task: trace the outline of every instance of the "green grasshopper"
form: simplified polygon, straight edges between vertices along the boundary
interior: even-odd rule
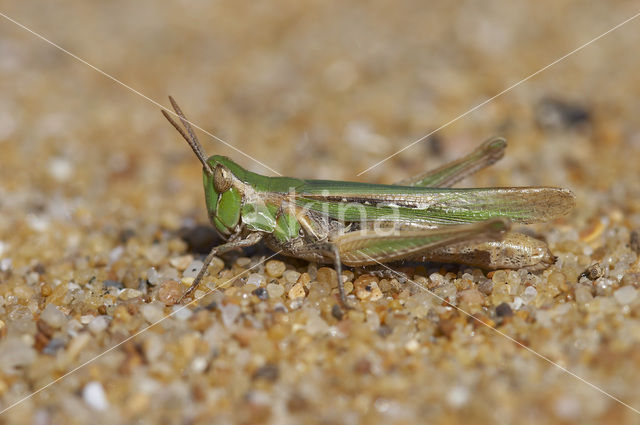
[[[187,297],[198,287],[214,257],[230,250],[251,246],[263,240],[269,248],[285,255],[319,263],[334,263],[337,275],[340,300],[344,308],[348,306],[341,274],[341,266],[363,267],[385,262],[407,260],[464,264],[485,269],[518,268],[541,270],[552,264],[555,259],[544,242],[520,233],[509,232],[512,223],[530,223],[547,221],[568,213],[574,205],[574,196],[570,190],[550,187],[471,188],[453,189],[455,183],[500,159],[506,147],[506,141],[501,138],[490,139],[467,156],[413,178],[391,185],[325,180],[307,180],[285,177],[269,177],[250,172],[226,157],[217,155],[206,157],[193,129],[172,97],[170,101],[184,128],[177,123],[163,110],[163,114],[188,143],[202,164],[205,197],[210,221],[227,242],[212,249],[195,279],[181,299]]]

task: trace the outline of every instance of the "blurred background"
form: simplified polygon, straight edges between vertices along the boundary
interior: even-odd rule
[[[639,228],[640,86],[637,49],[640,20],[634,20],[364,174],[357,174],[639,12],[638,2],[526,1],[401,1],[397,2],[293,1],[88,1],[26,2],[2,0],[0,11],[140,93],[136,94],[7,20],[0,17],[0,258],[11,256],[14,270],[72,255],[89,256],[112,247],[103,241],[104,233],[116,240],[123,229],[137,228],[152,234],[159,228],[174,230],[186,225],[206,224],[200,168],[190,149],[161,115],[158,107],[140,94],[168,107],[167,95],[174,96],[190,120],[245,153],[246,157],[199,131],[206,153],[227,155],[250,170],[275,176],[249,155],[282,175],[392,183],[464,154],[488,137],[502,135],[510,142],[504,160],[470,180],[465,185],[551,185],[571,188],[577,195],[577,211],[560,225],[565,233],[591,232],[596,223],[618,221],[630,229]],[[513,422],[519,410],[523,422],[621,421],[638,424],[638,416],[561,373],[562,389],[577,387],[578,395],[563,403],[540,407],[546,395],[537,390],[501,418],[488,405],[480,417],[498,422]],[[443,407],[429,417],[442,423],[457,419],[458,392],[440,400]],[[382,420],[374,413],[341,417],[336,423]],[[583,411],[593,398],[602,405],[593,413]],[[412,423],[416,418],[409,415],[397,423]]]

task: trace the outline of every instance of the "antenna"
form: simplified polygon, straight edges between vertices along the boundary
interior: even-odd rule
[[[167,111],[163,109],[161,111],[164,116],[184,138],[190,146],[202,164],[205,171],[208,175],[213,175],[213,171],[207,161],[201,145],[193,129],[180,108],[173,98],[169,95],[169,99],[175,112],[180,119],[184,129],[176,122],[171,117]]]

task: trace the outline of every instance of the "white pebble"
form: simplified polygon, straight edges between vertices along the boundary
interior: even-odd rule
[[[95,316],[90,314],[88,315],[82,315],[80,318],[80,323],[84,325],[85,325],[91,322],[95,317]]]
[[[529,286],[523,291],[522,295],[522,299],[525,304],[528,304],[535,300],[535,299],[537,295],[537,291],[533,286]]]
[[[511,310],[519,310],[522,306],[524,303],[522,298],[520,297],[515,297],[513,302],[509,304],[511,305],[509,306],[513,309]]]
[[[240,307],[238,305],[231,303],[220,306],[222,319],[225,326],[230,327],[235,321],[239,315],[241,311]]]
[[[264,283],[265,279],[263,275],[257,273],[254,273],[250,274],[247,280],[246,284],[250,285],[254,285],[258,287],[263,285],[262,284]]]
[[[91,381],[85,385],[82,392],[85,403],[93,409],[102,411],[108,409],[108,403],[104,389],[101,383],[96,381]]]
[[[193,315],[193,311],[185,306],[179,305],[174,305],[173,308],[173,316],[177,319],[182,321],[187,320]]]
[[[638,291],[632,286],[624,286],[614,291],[613,295],[617,302],[622,305],[627,305],[632,303],[636,299]]]
[[[67,322],[67,316],[62,312],[54,305],[50,303],[45,308],[42,312],[40,317],[43,321],[49,325],[54,328],[59,328]]]
[[[465,405],[469,398],[469,390],[465,387],[460,386],[456,386],[449,391],[446,396],[447,403],[454,408],[459,408]]]
[[[197,276],[204,264],[203,262],[198,260],[193,260],[187,267],[183,273],[183,277],[191,277],[195,278]]]
[[[420,348],[420,344],[416,339],[412,339],[406,342],[404,347],[406,351],[410,354],[414,353]]]
[[[152,267],[147,270],[147,281],[148,281],[150,285],[155,286],[159,281],[159,274],[157,270],[153,267]]]
[[[120,245],[110,251],[109,256],[109,262],[110,264],[115,262],[121,257],[124,252],[124,247]]]
[[[163,305],[159,302],[154,301],[154,302],[147,304],[142,305],[140,308],[142,314],[146,321],[150,323],[154,323],[162,319],[164,315],[163,312]]]
[[[104,315],[100,315],[102,316],[98,316],[89,323],[88,327],[91,332],[95,335],[99,334],[106,330],[109,324],[109,317]]]
[[[31,229],[38,232],[44,232],[49,229],[50,223],[48,219],[44,217],[39,216],[32,214],[27,214],[27,222]]]
[[[49,168],[49,175],[59,182],[63,182],[68,180],[72,176],[73,172],[73,167],[71,163],[67,158],[62,157],[59,157],[48,160]]]
[[[206,368],[208,364],[207,358],[200,356],[196,357],[195,357],[191,364],[191,368],[192,372],[197,373],[203,373]]]
[[[9,258],[2,258],[4,259],[0,260],[0,271],[5,272],[11,270],[12,266],[12,260]]]

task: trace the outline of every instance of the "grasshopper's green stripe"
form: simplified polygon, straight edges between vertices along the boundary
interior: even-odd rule
[[[296,198],[296,204],[311,211],[327,214],[330,218],[347,222],[402,222],[421,223],[427,225],[441,225],[463,223],[470,223],[485,220],[492,217],[505,216],[497,214],[489,210],[462,210],[456,211],[433,208],[421,210],[403,207],[377,206],[370,206],[361,204],[314,200],[303,198]],[[518,217],[515,213],[508,217]]]
[[[401,220],[418,220],[426,223],[441,224],[472,223],[494,217],[505,217],[520,223],[540,221],[559,215],[559,209],[566,209],[567,200],[572,198],[571,193],[562,189],[550,188],[500,188],[462,189],[407,187],[384,185],[374,185],[347,183],[341,186],[335,185],[330,189],[322,191],[317,189],[318,181],[309,181],[300,190],[301,197],[296,200],[299,205],[320,212],[325,212],[336,219],[343,217],[347,221],[356,221],[366,214],[366,221],[376,221],[384,217],[397,217]]]
[[[287,177],[269,177],[254,173],[243,168],[228,158],[223,156],[216,155],[209,157],[208,162],[213,169],[217,164],[221,164],[228,168],[235,177],[244,183],[248,184],[254,189],[261,192],[287,193],[305,184],[305,180]]]

